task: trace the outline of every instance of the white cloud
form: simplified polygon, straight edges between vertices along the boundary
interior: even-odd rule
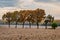
[[[42,2],[38,3],[34,3],[38,6],[37,7],[44,9],[47,15],[50,14],[54,16],[56,20],[57,19],[60,19],[60,6],[50,3],[45,3]]]
[[[18,12],[20,9],[21,8],[11,7],[3,7],[5,8],[0,8],[0,19],[2,19],[2,15],[6,13],[7,12],[12,12],[17,10]]]
[[[50,3],[46,2],[35,2],[35,0],[18,0],[15,6],[14,7],[10,6],[12,7],[6,7],[0,8],[0,17],[1,19],[2,15],[8,11],[11,11],[23,9],[33,9],[40,8],[45,10],[46,14],[50,14],[56,17],[54,18],[56,19],[60,19],[60,3],[58,1],[60,0],[56,1],[58,0],[49,0],[51,1],[55,1],[53,2],[48,2]]]

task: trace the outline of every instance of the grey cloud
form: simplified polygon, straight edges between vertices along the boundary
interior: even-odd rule
[[[11,7],[16,6],[17,2],[17,0],[0,0],[0,7]]]
[[[35,2],[51,2],[51,0],[35,0]]]
[[[60,0],[33,0],[36,2],[60,2]]]

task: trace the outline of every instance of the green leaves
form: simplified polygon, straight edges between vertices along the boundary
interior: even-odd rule
[[[57,23],[53,22],[55,23],[52,23],[52,28],[55,29],[56,29],[57,25],[58,27]]]

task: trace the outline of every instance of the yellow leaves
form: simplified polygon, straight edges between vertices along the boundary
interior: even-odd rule
[[[35,10],[25,10],[15,11],[11,13],[11,12],[6,13],[10,15],[6,15],[8,16],[12,15],[12,18],[15,19],[17,14],[21,17],[18,19],[25,21],[27,17],[28,20],[36,21],[38,19],[40,21],[41,21],[45,14],[45,11],[43,9],[39,9],[39,8]],[[29,16],[31,14],[33,16],[29,17],[31,16],[28,17],[28,14]],[[38,17],[38,18],[37,19],[37,17]]]

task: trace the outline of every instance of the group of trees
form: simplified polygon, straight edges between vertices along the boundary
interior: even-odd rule
[[[44,18],[45,20],[45,11],[43,9],[39,9],[39,8],[35,10],[23,10],[11,12],[8,12],[2,16],[2,18],[4,21],[5,19],[8,24],[9,24],[9,28],[10,28],[10,24],[11,22],[15,22],[16,24],[15,28],[17,28],[17,24],[18,22],[23,24],[22,28],[24,28],[24,24],[25,22],[29,22],[29,28],[31,28],[31,24],[34,23],[36,23],[37,27],[37,30],[39,28],[39,24]],[[50,22],[52,17],[49,15],[48,14],[48,18],[50,19],[49,23]],[[54,21],[54,18],[53,19]],[[45,22],[46,24],[46,21]]]

